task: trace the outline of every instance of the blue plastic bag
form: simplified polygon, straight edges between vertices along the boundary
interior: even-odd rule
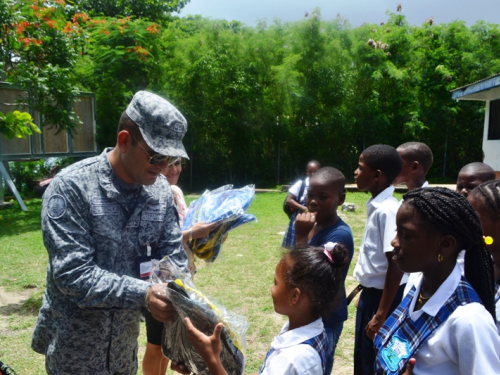
[[[220,222],[221,224],[205,238],[197,239],[192,240],[189,245],[194,254],[199,258],[212,263],[217,257],[220,251],[221,246],[228,232],[243,224],[257,220],[254,215],[246,214],[245,212],[254,198],[255,192],[254,185],[248,185],[240,189],[233,189],[233,185],[226,185],[212,191],[206,191],[201,197],[190,204],[183,226],[183,230],[187,230],[195,224],[199,222],[213,223],[214,222]]]

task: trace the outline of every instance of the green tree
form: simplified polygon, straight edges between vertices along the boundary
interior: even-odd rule
[[[179,12],[185,5],[189,3],[189,0],[67,0],[77,8],[85,12],[94,17],[127,17],[131,16],[135,18],[141,18],[153,21],[160,21],[164,20],[173,12]]]
[[[27,112],[13,111],[5,114],[0,111],[0,134],[4,134],[8,139],[17,138],[23,138],[32,134],[33,131],[40,133],[42,132],[39,129],[32,121],[31,115]]]

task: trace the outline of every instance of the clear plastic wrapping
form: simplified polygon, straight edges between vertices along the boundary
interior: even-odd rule
[[[255,216],[245,213],[253,199],[255,194],[255,190],[254,185],[248,185],[239,189],[233,189],[233,185],[226,185],[211,191],[207,190],[201,197],[190,204],[184,223],[183,230],[187,230],[200,221],[208,223],[220,222],[221,224],[206,237],[192,240],[189,245],[194,255],[209,262],[213,262],[217,257],[220,251],[221,246],[229,231],[243,224],[256,220]]]
[[[192,282],[191,275],[180,271],[178,267],[167,258],[154,262],[151,282],[163,284],[165,293],[178,313],[178,317],[171,322],[164,324],[162,344],[162,351],[167,358],[185,364],[190,371],[196,374],[209,374],[204,362],[188,341],[184,319],[188,316],[196,328],[208,335],[212,335],[215,327],[220,321],[224,326],[221,336],[222,344],[221,361],[229,375],[240,375],[244,373],[246,344],[245,337],[249,325],[244,317],[228,310],[220,304],[196,289]]]

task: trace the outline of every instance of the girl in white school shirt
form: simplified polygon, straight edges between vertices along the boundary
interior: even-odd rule
[[[294,248],[283,257],[276,267],[274,282],[271,292],[275,311],[279,314],[288,316],[289,320],[273,341],[259,373],[263,375],[325,375],[327,348],[327,338],[321,317],[333,307],[334,298],[342,283],[341,270],[349,259],[347,248],[342,244],[329,242],[323,248],[310,246]],[[217,325],[213,335],[209,337],[196,329],[186,317],[188,339],[204,360],[211,375],[227,375],[220,359],[221,345],[220,336],[223,324]]]
[[[378,332],[374,342],[377,352],[375,370],[378,374],[498,374],[500,369],[500,341],[495,324],[493,267],[491,257],[486,249],[479,219],[465,198],[450,190],[439,188],[415,189],[406,194],[396,217],[397,233],[392,243],[394,247],[394,261],[403,272],[422,272],[420,277],[398,307]],[[465,249],[465,278],[456,262],[457,254]]]

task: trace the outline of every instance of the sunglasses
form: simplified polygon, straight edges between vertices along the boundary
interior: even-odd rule
[[[133,135],[132,137],[146,153],[148,155],[149,159],[149,163],[152,165],[157,165],[165,162],[166,160],[168,164],[168,167],[173,162],[175,162],[176,158],[175,158],[157,153],[152,156],[149,153],[140,143]]]

